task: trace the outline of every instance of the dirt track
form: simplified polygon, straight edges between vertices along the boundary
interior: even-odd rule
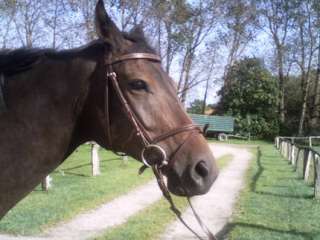
[[[251,154],[247,149],[231,147],[222,145],[217,145],[219,146],[211,145],[212,149],[216,156],[218,157],[227,153],[233,155],[234,157],[230,163],[221,173],[208,194],[193,199],[192,201],[196,210],[208,227],[214,234],[221,230],[231,217],[233,208],[244,182],[244,176],[249,164],[251,158]],[[178,220],[174,224],[170,224],[170,227],[166,229],[165,233],[162,235],[161,240],[165,240],[182,239],[186,240],[192,239],[196,239]],[[184,219],[193,226],[198,233],[203,234],[190,209],[188,209],[183,215]],[[204,235],[204,239],[206,239]]]
[[[69,222],[61,223],[57,226],[36,237],[28,237],[0,235],[0,240],[78,240],[91,238],[101,234],[108,228],[125,223],[128,218],[149,205],[155,202],[161,198],[161,193],[155,181],[152,181],[147,184],[134,190],[131,192],[84,214],[79,215]],[[219,144],[220,145],[211,145],[214,154],[217,158],[226,154],[232,154],[234,157],[230,163],[220,174],[214,185],[208,194],[193,199],[193,202],[200,215],[214,233],[218,232],[227,222],[230,217],[239,192],[243,184],[243,180],[245,172],[248,167],[251,154],[245,149],[237,148]],[[162,240],[177,239],[196,239],[178,221],[169,225],[170,226],[161,237]],[[184,217],[193,227],[198,225],[194,222],[194,218],[190,213],[190,209],[184,213]],[[196,227],[197,231],[201,233],[200,229]]]

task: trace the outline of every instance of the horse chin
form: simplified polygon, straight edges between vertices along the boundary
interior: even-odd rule
[[[170,182],[168,182],[168,190],[173,194],[177,196],[182,196],[180,197],[184,196],[182,197],[188,196],[184,190],[181,186],[178,186],[170,184]]]

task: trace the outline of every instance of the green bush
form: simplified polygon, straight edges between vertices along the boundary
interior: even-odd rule
[[[223,90],[222,101],[221,100],[224,112],[235,117],[236,131],[242,134],[247,134],[249,133],[256,138],[270,139],[279,134],[279,127],[277,109],[277,104],[278,88],[276,79],[271,74],[263,65],[259,59],[255,58],[246,58],[234,64],[229,70],[226,76],[226,85]]]

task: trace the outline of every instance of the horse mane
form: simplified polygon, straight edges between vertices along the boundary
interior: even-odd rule
[[[32,49],[20,48],[22,49],[12,50],[5,50],[0,51],[0,72],[6,74],[4,75],[9,75],[25,71],[29,69],[40,60],[47,50],[36,49]]]
[[[27,48],[22,48],[15,50],[3,49],[5,50],[0,50],[0,74],[3,74],[7,76],[17,74],[31,69],[39,63],[46,59],[57,59],[64,60],[78,56],[86,57],[95,58],[104,54],[106,46],[110,49],[110,46],[102,40],[94,40],[88,44],[79,48],[72,49],[68,50],[62,50],[58,51],[53,49]],[[138,51],[151,53],[155,53],[154,49],[149,45],[146,39],[143,34],[139,33],[139,31],[135,31],[130,33],[122,33],[124,38],[135,43],[135,47],[132,49],[130,49],[130,52],[136,52]]]
[[[79,56],[91,57],[95,55],[103,53],[104,45],[101,41],[96,40],[82,47],[68,50],[60,50],[60,51],[52,49],[28,48],[22,48],[14,50],[4,49],[6,50],[0,50],[0,73],[1,73],[7,76],[17,74],[31,69],[35,66],[40,63],[45,59],[67,60],[68,59]]]

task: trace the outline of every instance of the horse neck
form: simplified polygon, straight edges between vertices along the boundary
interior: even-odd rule
[[[90,78],[96,67],[96,63],[85,59],[75,58],[67,61],[49,60],[24,73],[7,78],[8,84],[8,111],[0,116],[0,166],[0,218],[21,199],[36,187],[44,177],[54,170],[76,146],[81,140],[81,136],[75,133],[76,123],[85,102],[89,90]]]

